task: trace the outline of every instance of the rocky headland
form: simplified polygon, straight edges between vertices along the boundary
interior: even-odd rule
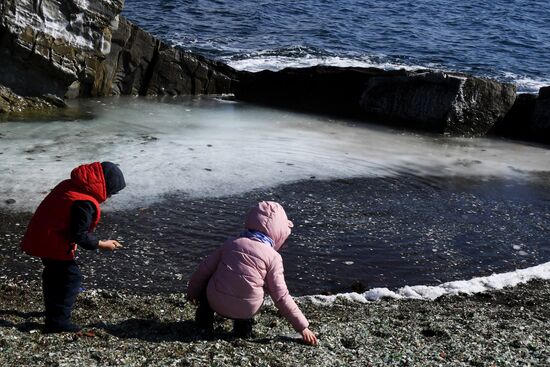
[[[279,71],[243,72],[196,54],[171,47],[120,16],[124,0],[102,0],[91,3],[67,1],[0,0],[0,83],[29,103],[11,102],[17,99],[1,97],[0,114],[4,115],[27,108],[35,110],[63,104],[34,103],[28,97],[37,97],[47,102],[52,95],[62,98],[121,95],[175,95],[234,94],[238,100],[317,113],[330,114],[454,136],[483,136],[489,134],[546,143],[550,143],[550,100],[547,86],[537,94],[516,94],[515,86],[469,75],[429,70],[406,71],[402,70],[390,71],[373,68],[348,68],[321,66],[306,68],[289,68]]]

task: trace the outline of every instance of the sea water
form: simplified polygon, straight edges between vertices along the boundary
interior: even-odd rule
[[[283,0],[273,1],[181,0],[126,0],[123,15],[169,43],[228,63],[235,68],[253,71],[265,69],[279,69],[290,66],[309,66],[319,64],[342,66],[373,66],[388,69],[403,68],[407,69],[428,68],[463,72],[516,84],[520,92],[536,92],[542,86],[550,84],[550,15],[547,1],[492,1],[408,0],[384,1],[362,0],[293,1]]]
[[[126,177],[127,188],[106,202],[103,224],[97,230],[102,238],[120,238],[126,249],[99,257],[80,250],[90,272],[104,273],[117,268],[117,278],[89,277],[96,285],[179,291],[201,259],[231,236],[240,233],[245,212],[257,200],[280,200],[296,225],[283,253],[287,280],[294,294],[309,294],[412,285],[431,285],[530,267],[550,261],[547,233],[550,227],[550,151],[544,147],[499,139],[451,138],[414,133],[345,120],[260,107],[219,97],[139,98],[128,97],[70,101],[71,117],[63,120],[0,123],[0,209],[5,212],[32,212],[54,184],[68,177],[72,168],[84,162],[109,160],[119,164]]]

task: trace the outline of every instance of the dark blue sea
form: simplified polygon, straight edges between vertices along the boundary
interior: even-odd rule
[[[169,43],[228,63],[235,68],[253,71],[268,69],[276,70],[289,66],[308,66],[318,64],[346,66],[373,66],[387,69],[404,68],[408,69],[429,68],[463,72],[516,84],[520,92],[536,92],[542,86],[550,84],[550,9],[548,1],[507,0],[477,1],[422,0],[368,1],[341,0],[335,1],[296,1],[280,0],[276,1],[176,0],[126,0],[123,14],[138,25]]]

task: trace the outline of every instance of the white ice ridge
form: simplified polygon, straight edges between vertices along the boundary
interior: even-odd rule
[[[473,294],[494,290],[498,290],[508,287],[513,287],[519,284],[525,283],[533,279],[539,279],[546,280],[550,279],[550,261],[530,268],[516,270],[511,272],[496,274],[464,280],[453,281],[434,286],[419,285],[413,286],[406,286],[394,291],[387,288],[373,288],[361,294],[355,292],[338,294],[329,296],[321,295],[305,296],[300,298],[303,300],[309,300],[316,304],[325,305],[330,305],[338,298],[364,303],[371,301],[378,301],[383,298],[405,299],[434,300],[444,295]]]
[[[68,178],[72,169],[82,163],[107,160],[120,164],[128,187],[106,203],[104,209],[123,209],[140,207],[163,200],[168,195],[184,195],[191,198],[222,197],[314,178],[320,180],[360,177],[365,178],[385,178],[406,175],[430,182],[435,178],[475,177],[481,181],[493,177],[524,182],[538,179],[538,172],[550,172],[550,149],[495,139],[471,139],[436,137],[329,119],[325,117],[277,110],[201,97],[165,103],[144,98],[113,98],[73,102],[90,113],[94,118],[74,121],[20,122],[0,123],[0,207],[16,211],[33,211],[43,198],[60,180]],[[497,186],[494,190],[507,190],[507,186]]]

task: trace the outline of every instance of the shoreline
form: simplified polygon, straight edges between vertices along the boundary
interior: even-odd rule
[[[329,306],[321,306],[302,297],[297,300],[320,340],[319,347],[309,347],[300,343],[298,336],[278,314],[273,306],[266,304],[256,318],[255,337],[249,340],[235,339],[230,335],[231,325],[228,320],[217,319],[214,333],[210,335],[200,332],[193,324],[194,307],[185,300],[183,293],[154,295],[139,295],[126,291],[88,290],[79,295],[72,318],[88,331],[82,336],[71,334],[46,335],[41,333],[42,319],[42,297],[39,285],[0,280],[0,365],[76,365],[80,366],[109,365],[176,365],[191,366],[212,365],[225,366],[240,365],[291,366],[296,365],[341,366],[430,365],[476,366],[495,365],[542,365],[550,363],[550,350],[548,324],[550,314],[546,306],[550,298],[550,281],[536,280],[510,288],[473,295],[444,296],[434,301],[410,300],[387,300],[365,303],[339,299]]]
[[[159,202],[143,208],[105,213],[97,232],[100,237],[112,237],[120,240],[124,248],[114,253],[100,253],[78,250],[78,258],[84,277],[83,287],[94,289],[129,290],[142,294],[180,292],[200,261],[229,237],[240,232],[242,215],[253,202],[274,198],[282,203],[296,224],[296,229],[282,253],[285,265],[285,277],[292,295],[321,294],[328,295],[386,287],[393,290],[407,286],[438,286],[448,282],[462,281],[534,267],[548,262],[544,226],[550,218],[544,211],[544,200],[524,198],[520,189],[516,199],[509,190],[486,197],[487,189],[494,186],[491,182],[479,183],[455,179],[451,182],[422,179],[437,184],[436,189],[420,180],[364,178],[325,181],[312,179],[220,198],[192,199],[182,196],[168,197],[169,203]],[[0,210],[0,265],[5,279],[39,279],[42,267],[40,261],[20,252],[18,247],[31,213],[11,213]],[[533,246],[510,246],[524,240],[524,232],[502,232],[500,222],[516,218],[510,227],[529,224],[535,229],[528,234]],[[418,224],[403,232],[403,227],[414,214]],[[433,213],[440,213],[439,204],[443,202],[448,209],[445,216],[434,217]],[[427,203],[420,213],[418,202]],[[439,233],[438,237],[426,235],[431,232]],[[463,236],[474,231],[481,235]],[[472,212],[470,207],[483,208]],[[452,240],[457,236],[462,236],[460,241]],[[415,242],[402,241],[411,237]],[[464,212],[470,213],[466,222]],[[460,226],[456,226],[457,221],[465,222]],[[433,241],[439,238],[440,246]],[[357,199],[366,193],[368,197]]]

